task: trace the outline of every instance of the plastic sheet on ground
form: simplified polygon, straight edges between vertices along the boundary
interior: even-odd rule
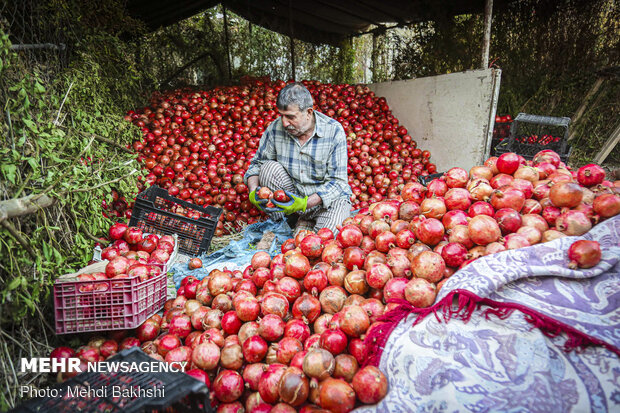
[[[403,316],[385,324],[396,327],[383,338],[379,367],[386,374],[389,384],[389,394],[377,405],[358,408],[357,413],[387,412],[619,412],[620,405],[620,215],[596,226],[582,237],[566,237],[550,242],[481,258],[455,274],[444,285],[436,303],[429,312],[424,309],[408,309],[402,303]],[[589,269],[569,270],[566,250],[577,238],[600,241],[603,258],[597,266]]]
[[[225,247],[208,255],[204,254],[200,257],[203,263],[203,267],[196,270],[189,270],[186,263],[176,263],[170,271],[173,275],[173,281],[178,289],[183,278],[189,275],[192,275],[199,279],[204,278],[211,271],[217,269],[221,270],[225,267],[229,270],[233,271],[237,269],[242,271],[249,264],[252,257],[257,251],[254,247],[261,239],[266,232],[270,231],[274,233],[275,237],[267,251],[272,257],[280,253],[280,247],[285,240],[292,238],[293,232],[285,220],[278,222],[272,220],[268,220],[247,226],[244,230],[242,239],[237,241],[232,241]]]

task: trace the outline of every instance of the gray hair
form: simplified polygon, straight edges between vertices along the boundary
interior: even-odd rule
[[[313,100],[312,96],[306,87],[301,83],[296,82],[286,85],[280,92],[277,98],[276,105],[280,110],[286,110],[289,106],[294,104],[298,106],[299,110],[302,111],[313,107]]]

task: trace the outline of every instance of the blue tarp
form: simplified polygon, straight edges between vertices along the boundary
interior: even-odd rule
[[[185,276],[192,275],[200,279],[204,278],[208,273],[214,269],[222,269],[225,265],[228,269],[233,270],[238,268],[242,270],[249,264],[252,257],[257,251],[254,246],[262,239],[264,233],[270,231],[275,234],[275,238],[272,242],[270,247],[267,251],[272,257],[280,253],[280,247],[284,241],[293,237],[293,232],[285,220],[276,223],[272,220],[268,220],[247,226],[244,230],[242,239],[237,241],[233,241],[227,246],[209,255],[203,255],[199,257],[203,263],[203,267],[199,270],[189,270],[187,264],[183,262],[176,263],[171,269],[175,286],[179,289],[181,281]]]

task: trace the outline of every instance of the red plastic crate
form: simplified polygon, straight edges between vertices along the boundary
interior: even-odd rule
[[[140,281],[138,277],[123,279],[116,279],[85,281],[77,281],[77,275],[60,277],[54,284],[54,298],[55,326],[56,334],[63,334],[136,328],[163,307],[167,298],[167,273],[163,273],[144,281]],[[102,265],[104,269],[106,261],[85,267],[79,274],[99,272]]]

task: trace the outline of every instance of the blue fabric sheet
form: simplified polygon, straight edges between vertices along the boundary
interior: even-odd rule
[[[211,270],[227,265],[227,269],[234,269],[234,265],[245,268],[253,256],[257,251],[254,246],[262,239],[264,233],[270,231],[275,234],[275,238],[272,242],[270,247],[267,251],[272,257],[280,253],[280,248],[283,242],[288,239],[293,237],[293,232],[285,220],[278,222],[272,220],[268,220],[250,225],[244,229],[243,238],[237,241],[233,241],[227,246],[209,255],[204,254],[200,257],[203,263],[203,267],[199,270],[189,270],[187,264],[179,262],[174,265],[170,271],[177,289],[180,287],[181,280],[188,275],[192,275],[200,279],[204,278]]]

